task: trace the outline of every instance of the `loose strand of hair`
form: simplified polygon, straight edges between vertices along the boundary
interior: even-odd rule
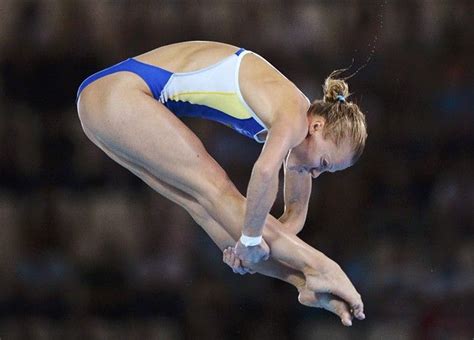
[[[334,70],[328,77],[328,78],[333,79],[337,79],[337,75],[338,76],[343,73],[349,70],[353,66],[354,62],[354,58],[352,58],[352,60],[351,64],[347,67],[339,69]],[[343,80],[345,80],[344,78]]]
[[[387,3],[387,0],[384,0],[379,3],[380,10],[378,14],[379,22],[380,24],[378,28],[378,32],[376,33],[372,42],[368,44],[368,47],[372,49],[371,50],[364,64],[357,68],[357,70],[348,76],[341,79],[345,81],[353,77],[357,74],[369,64],[374,56],[376,50],[379,33],[382,30],[383,26],[383,10]],[[351,66],[351,68],[354,62],[354,57],[352,60]]]

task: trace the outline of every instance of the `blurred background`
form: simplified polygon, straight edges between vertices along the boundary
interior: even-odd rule
[[[0,0],[0,338],[7,339],[471,339],[474,335],[474,104],[474,31],[472,23],[474,4],[472,0],[432,0],[390,1],[382,7],[382,1],[286,1],[280,0],[240,1]],[[310,99],[321,98],[323,80],[333,69],[362,65],[373,51],[372,61],[350,81],[352,97],[367,114],[369,137],[365,153],[355,166],[337,174],[325,174],[315,181],[307,224],[300,237],[341,264],[365,299],[367,319],[347,329],[330,313],[298,305],[296,289],[282,282],[257,275],[237,276],[222,263],[220,251],[182,209],[164,199],[107,157],[83,135],[75,107],[76,88],[85,77],[117,62],[165,44],[193,39],[224,41],[259,53],[297,84]],[[221,163],[241,191],[245,191],[251,168],[262,146],[210,121],[187,120],[188,125],[202,138],[210,153]],[[283,210],[281,195],[273,211],[277,217]]]

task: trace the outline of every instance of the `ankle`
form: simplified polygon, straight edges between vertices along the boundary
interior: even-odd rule
[[[318,252],[317,256],[313,256],[305,262],[305,266],[302,271],[306,278],[310,276],[320,275],[325,273],[331,270],[336,265],[338,264],[323,254]]]

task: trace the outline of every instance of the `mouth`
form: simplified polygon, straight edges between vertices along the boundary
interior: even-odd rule
[[[297,165],[293,166],[289,166],[288,169],[294,171],[296,171],[300,173],[307,172],[309,172],[309,168],[303,165]]]

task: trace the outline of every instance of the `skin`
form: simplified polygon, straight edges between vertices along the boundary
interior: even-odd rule
[[[304,283],[300,285],[295,285],[299,292],[298,301],[302,304],[309,307],[323,308],[339,316],[343,325],[347,326],[351,326],[353,317],[352,317],[351,312],[346,303],[332,294],[322,293],[317,293],[306,287]],[[257,272],[243,267],[241,261],[235,253],[234,248],[230,247],[223,250],[223,262],[230,266],[234,273],[244,275],[248,273],[253,274]],[[294,273],[295,277],[304,281],[304,278],[299,278],[296,273]]]
[[[319,154],[329,152],[336,170],[344,165],[343,155],[329,150],[321,140],[324,122],[307,116],[309,103],[305,96],[286,78],[261,57],[249,53],[242,60],[238,82],[245,100],[269,129],[265,145],[253,169],[247,192],[247,199],[240,194],[221,167],[206,151],[194,133],[163,105],[152,97],[149,88],[141,78],[131,72],[118,72],[96,80],[82,92],[78,102],[78,112],[85,134],[110,157],[139,177],[153,189],[185,208],[222,250],[234,244],[236,255],[244,266],[263,274],[281,279],[297,287],[300,293],[300,301],[306,305],[321,306],[338,314],[346,325],[350,324],[350,312],[359,319],[364,319],[363,304],[360,296],[339,266],[325,255],[305,243],[294,234],[303,227],[309,196],[311,175],[317,177],[321,172]],[[238,48],[226,44],[203,42],[190,42],[166,46],[136,57],[138,60],[176,72],[194,71],[213,64],[234,53]],[[278,185],[278,172],[288,153],[285,172],[285,196],[286,208],[280,222],[268,214],[275,198]],[[264,242],[252,249],[243,247],[238,240],[242,232],[250,236],[263,234]],[[259,261],[268,256],[271,247],[271,255],[268,261]]]
[[[308,202],[311,189],[311,179],[317,178],[324,172],[333,172],[343,170],[351,166],[352,152],[353,148],[349,141],[345,140],[338,146],[330,139],[323,138],[325,125],[325,120],[322,116],[308,117],[308,136],[300,146],[292,149],[285,162],[285,184],[295,182],[300,186],[285,186],[285,212],[279,219],[290,233],[298,234],[303,228],[306,217]],[[352,318],[346,305],[331,294],[315,294],[311,290],[299,287],[299,300],[302,304],[313,307],[323,308],[338,315],[344,325],[348,326],[352,325]],[[235,252],[235,248],[229,247],[223,251],[223,262],[230,266],[234,272],[242,275],[255,273],[255,271],[245,266]]]

